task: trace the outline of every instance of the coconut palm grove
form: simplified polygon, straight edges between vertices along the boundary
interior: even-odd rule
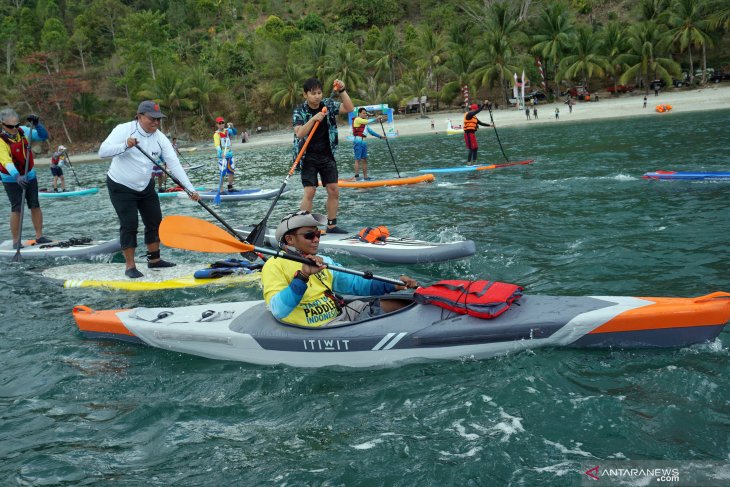
[[[551,100],[585,91],[608,90],[614,97],[627,90],[647,90],[659,84],[668,89],[692,89],[703,84],[730,80],[730,4],[725,0],[556,1],[526,0],[515,1],[385,0],[362,2],[351,0],[136,0],[3,0],[3,18],[0,27],[0,47],[4,61],[0,104],[41,115],[56,142],[91,147],[116,123],[129,119],[141,99],[156,99],[169,116],[165,130],[185,140],[208,137],[216,113],[224,113],[240,127],[260,127],[271,130],[289,127],[292,107],[301,100],[301,83],[313,75],[329,86],[335,78],[344,80],[355,103],[385,103],[404,111],[411,100],[427,100],[429,111],[463,106],[466,91],[472,98],[488,98],[500,106],[508,105],[517,74],[520,83],[524,72],[526,87]]]

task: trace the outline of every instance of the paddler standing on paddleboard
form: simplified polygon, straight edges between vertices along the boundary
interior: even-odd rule
[[[364,181],[370,180],[367,174],[367,161],[368,155],[367,151],[366,132],[379,139],[385,138],[378,134],[367,125],[372,122],[382,122],[385,117],[367,118],[368,114],[366,108],[359,108],[357,117],[353,118],[352,128],[354,143],[353,147],[354,153],[354,169],[355,175],[352,180],[355,181],[359,179],[359,169],[362,168],[363,178]]]
[[[162,219],[161,207],[152,176],[153,161],[163,157],[168,170],[190,193],[190,198],[197,201],[199,196],[182,167],[169,139],[159,129],[162,118],[167,118],[161,112],[158,104],[150,100],[140,102],[135,120],[117,125],[101,145],[99,151],[99,158],[112,158],[106,181],[111,201],[120,221],[120,242],[126,265],[125,275],[130,278],[138,278],[144,276],[136,267],[134,257],[137,244],[138,214],[140,215],[145,226],[144,241],[147,247],[147,268],[159,268],[172,267],[176,264],[160,259],[160,242],[158,230]],[[151,154],[151,161],[146,154]],[[139,145],[140,151],[134,147]]]
[[[348,113],[354,110],[354,106],[346,90],[344,83],[336,78],[334,88],[340,96],[341,102],[336,102],[330,98],[323,98],[322,84],[317,78],[308,78],[303,85],[304,103],[294,108],[292,118],[295,138],[294,143],[294,151],[295,157],[316,123],[320,123],[313,135],[301,161],[301,177],[304,193],[300,206],[300,210],[313,211],[313,201],[318,183],[318,175],[327,192],[327,232],[334,234],[345,234],[348,232],[336,226],[339,201],[338,171],[334,155],[338,144],[337,116],[341,107]],[[327,107],[326,115],[321,111]]]
[[[495,125],[482,122],[475,116],[487,106],[488,100],[479,106],[475,103],[471,104],[468,111],[465,115],[463,121],[464,139],[468,152],[467,165],[476,164],[477,162],[478,143],[475,135],[479,125],[486,127],[491,127]]]

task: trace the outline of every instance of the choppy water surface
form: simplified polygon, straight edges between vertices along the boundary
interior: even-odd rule
[[[729,461],[730,337],[725,331],[715,343],[679,350],[657,351],[602,351],[542,350],[522,352],[491,360],[423,364],[377,370],[297,369],[222,362],[118,343],[85,340],[75,329],[70,308],[81,303],[100,309],[136,306],[177,305],[259,298],[258,288],[195,289],[141,294],[64,288],[39,276],[44,264],[25,261],[17,266],[3,261],[0,368],[0,482],[4,485],[517,485],[568,485],[580,483],[585,469],[609,460]],[[725,150],[730,111],[704,114],[671,114],[576,124],[566,115],[557,123],[499,130],[506,154],[513,160],[536,158],[534,165],[438,177],[436,184],[365,191],[342,189],[340,221],[349,230],[384,223],[396,234],[431,240],[474,239],[479,252],[469,260],[439,264],[377,267],[366,261],[340,256],[342,264],[395,276],[405,272],[424,282],[450,277],[490,278],[523,284],[529,294],[594,294],[692,296],[729,289],[730,182],[660,182],[641,180],[642,173],[659,169],[728,171],[730,162]],[[48,235],[114,237],[118,226],[103,183],[107,164],[74,165],[82,183],[103,187],[98,196],[42,202]],[[390,141],[401,173],[412,174],[419,168],[463,164],[466,154],[461,137],[430,134]],[[247,150],[238,161],[247,186],[279,187],[291,161],[288,146]],[[259,222],[271,202],[226,204],[218,212],[234,225]],[[386,145],[379,141],[370,142],[371,174],[390,178],[395,173]],[[491,130],[480,130],[480,162],[504,162]],[[207,217],[199,206],[176,199],[162,202],[164,212]],[[301,190],[296,177],[290,179],[295,190],[279,202],[272,221],[297,205]],[[163,255],[179,262],[206,262],[207,257],[166,248]],[[338,156],[343,174],[351,175],[351,146],[345,142]],[[212,168],[193,172],[195,182],[211,185],[217,180]],[[204,148],[183,155],[190,163],[206,161],[214,151]],[[6,218],[1,218],[0,235],[10,235]],[[42,185],[49,185],[50,171],[41,168]],[[323,211],[323,194],[316,201]]]

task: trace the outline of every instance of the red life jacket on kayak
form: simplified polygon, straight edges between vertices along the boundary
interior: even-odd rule
[[[25,174],[25,157],[26,153],[30,152],[29,156],[28,171],[30,171],[34,166],[34,160],[33,155],[30,151],[30,147],[22,129],[18,128],[19,139],[17,140],[12,139],[9,135],[4,132],[0,132],[0,138],[9,146],[12,159],[20,175]],[[10,174],[4,165],[0,164],[0,172],[6,174]]]
[[[465,314],[485,319],[495,318],[505,312],[515,300],[522,296],[523,288],[513,284],[483,280],[474,281],[462,280],[444,280],[427,287],[417,289],[414,294],[414,299],[421,304],[429,304],[441,307],[459,314]]]
[[[364,137],[365,135],[366,124],[362,124],[358,127],[355,127],[354,123],[354,119],[353,118],[352,130],[353,136],[356,137]]]

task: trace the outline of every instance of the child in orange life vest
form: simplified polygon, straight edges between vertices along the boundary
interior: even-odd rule
[[[382,122],[384,117],[367,119],[367,110],[361,107],[358,111],[358,116],[354,118],[352,124],[354,143],[354,171],[355,173],[354,180],[359,179],[359,168],[362,167],[363,175],[363,180],[371,180],[367,175],[367,156],[368,158],[366,139],[366,132],[375,137],[381,139],[385,138],[378,134],[371,129],[368,124],[375,121]]]
[[[222,177],[227,175],[227,191],[230,192],[234,191],[233,184],[235,169],[235,160],[232,151],[232,138],[237,135],[237,131],[231,123],[226,124],[224,117],[219,117],[216,119],[217,129],[214,135],[214,146],[216,147],[220,173],[221,173],[221,179],[220,186],[222,186]]]
[[[476,116],[479,112],[487,106],[488,100],[483,105],[471,104],[469,108],[470,111],[466,113],[463,120],[464,138],[468,152],[467,165],[471,163],[476,163],[477,161],[478,143],[475,135],[479,125],[487,127],[491,127],[495,125],[481,122]]]

